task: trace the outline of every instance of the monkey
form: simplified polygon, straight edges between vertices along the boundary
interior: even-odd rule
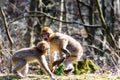
[[[76,40],[70,36],[65,34],[63,34],[59,32],[53,32],[52,29],[48,28],[50,27],[45,26],[44,28],[43,26],[42,35],[41,33],[43,40],[44,40],[48,42],[50,46],[50,64],[49,66],[52,71],[55,71],[53,70],[54,66],[58,65],[57,66],[62,63],[63,63],[65,70],[64,68],[64,73],[67,74],[68,74],[72,73],[74,69],[73,64],[74,61],[78,60],[82,57],[83,53],[83,50],[81,44]],[[55,61],[54,59],[54,55],[53,53],[54,51],[58,51],[60,56],[61,56],[61,58]]]
[[[30,63],[38,62],[48,74],[52,79],[52,80],[56,80],[54,76],[54,75],[49,68],[45,55],[49,52],[50,47],[48,43],[45,41],[42,41],[38,42],[38,44],[34,47],[27,48],[23,48],[15,52],[14,55],[13,54],[11,61],[12,59],[12,64],[14,68],[13,69],[13,73],[20,77],[20,78],[24,78],[27,73],[28,73],[29,69],[28,70],[29,64]]]

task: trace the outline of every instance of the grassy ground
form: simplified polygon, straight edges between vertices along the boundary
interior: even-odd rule
[[[76,75],[62,76],[64,75],[60,76],[56,76],[57,80],[120,80],[120,75],[116,75],[104,74],[83,74],[81,75]],[[39,75],[29,74],[23,79],[18,79],[15,75],[11,74],[6,74],[8,75],[4,74],[0,74],[0,80],[52,80],[48,77],[50,76],[43,75]]]

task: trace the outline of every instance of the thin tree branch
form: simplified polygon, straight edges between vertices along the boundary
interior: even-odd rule
[[[84,6],[85,6],[90,9],[93,8],[89,5],[84,3],[85,2],[79,1],[79,3],[83,5]]]
[[[5,28],[8,38],[9,41],[11,46],[13,45],[13,41],[10,35],[9,28],[6,18],[4,12],[2,8],[0,8],[0,12],[3,19]]]
[[[107,40],[114,49],[117,49],[118,47],[116,43],[112,34],[107,27],[107,23],[106,25],[102,12],[99,1],[97,0],[95,0],[97,9],[98,9],[98,11],[102,24],[102,26],[101,26],[104,30],[105,31]]]
[[[102,23],[102,27],[106,30],[107,30],[107,26],[104,19],[101,8],[100,9],[100,4],[98,0],[94,0],[96,1],[96,6],[98,10],[99,16],[100,18]]]
[[[78,24],[86,27],[93,28],[100,28],[102,26],[100,25],[89,25],[77,22],[78,21],[71,21],[59,20],[58,18],[51,16],[46,13],[42,12],[38,11],[40,12],[37,11],[33,12],[35,11],[31,11],[26,13],[38,13],[35,15],[28,15],[22,16],[13,20],[14,21],[9,22],[9,24],[10,24],[20,19],[22,19],[26,17],[40,17],[45,16],[56,21],[63,22],[61,23],[74,24]],[[38,15],[41,14],[43,15]]]
[[[13,54],[12,49],[13,45],[13,41],[10,35],[9,28],[5,15],[3,10],[0,6],[0,11],[2,19],[3,19],[4,25],[8,39],[10,43],[10,50],[11,56]],[[10,61],[10,65],[9,72],[11,73],[12,72],[12,68],[11,59]]]
[[[79,0],[76,0],[77,4],[77,6],[79,13],[79,18],[81,18],[82,23],[84,23],[83,16],[82,18],[81,10],[79,2]]]
[[[64,0],[61,0],[61,11],[60,16],[60,20],[63,20],[63,13],[62,13],[64,10]],[[62,30],[62,22],[60,22],[59,25],[59,32],[63,31]]]

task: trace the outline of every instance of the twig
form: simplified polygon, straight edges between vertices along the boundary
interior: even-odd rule
[[[10,35],[9,28],[6,18],[4,12],[2,8],[0,8],[0,12],[3,19],[5,28],[8,38],[9,41],[12,47],[13,44],[13,41]]]
[[[77,4],[77,6],[79,14],[79,19],[80,17],[83,24],[84,22],[81,12],[81,9],[79,4],[79,0],[76,0]]]
[[[78,21],[71,21],[59,20],[58,18],[51,16],[46,13],[42,12],[38,11],[40,12],[36,11],[31,11],[26,13],[36,13],[36,15],[28,15],[22,16],[18,18],[15,19],[9,23],[9,24],[14,22],[20,19],[22,19],[26,17],[38,17],[44,15],[45,16],[56,21],[63,22],[61,23],[74,24],[78,24],[86,27],[93,28],[101,28],[101,25],[89,25],[77,22]],[[41,14],[42,14],[42,15],[38,15]]]
[[[99,1],[97,0],[95,0],[97,9],[98,9],[99,16],[101,20],[102,24],[102,26],[101,26],[104,30],[105,31],[107,40],[114,49],[117,49],[118,47],[113,36],[110,31],[109,31],[106,23],[105,22],[102,12]]]
[[[11,48],[10,52],[12,56],[12,53],[13,41],[10,35],[9,28],[6,18],[4,12],[2,8],[0,8],[0,12],[3,19],[4,24],[7,35],[8,39],[10,43],[10,50]],[[11,59],[10,62],[10,67],[9,72],[11,73],[12,72],[12,68]]]
[[[84,3],[85,2],[79,1],[79,3],[83,5],[84,6],[85,6],[90,9],[93,8],[89,5]]]

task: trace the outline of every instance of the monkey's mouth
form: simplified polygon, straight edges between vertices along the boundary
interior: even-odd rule
[[[45,41],[48,41],[48,38],[44,38]]]
[[[44,33],[42,36],[45,41],[48,41],[49,35],[50,34]]]

